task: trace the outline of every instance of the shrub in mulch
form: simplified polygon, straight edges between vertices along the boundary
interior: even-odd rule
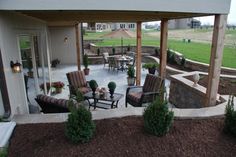
[[[143,115],[144,121],[144,125],[145,131],[146,131],[151,134],[158,136],[162,136],[166,134],[169,130],[173,122],[174,115],[173,111],[170,111],[168,110],[167,101],[162,102],[160,98],[157,98],[155,101],[146,108]]]
[[[230,134],[234,136],[236,136],[236,111],[234,109],[234,96],[230,96],[228,102],[227,107],[226,105],[225,116],[225,121],[224,130],[225,132]]]
[[[76,144],[81,143],[85,143],[89,141],[92,138],[95,131],[95,124],[92,120],[92,116],[90,111],[89,111],[83,106],[78,106],[80,107],[76,108],[71,107],[71,114],[69,114],[68,119],[66,123],[66,126],[65,133],[68,139],[72,141],[72,142]],[[70,103],[73,103],[73,101],[70,101]],[[74,105],[69,105],[72,106]]]

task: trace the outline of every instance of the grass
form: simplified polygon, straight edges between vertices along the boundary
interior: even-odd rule
[[[0,157],[7,157],[7,148],[2,148],[4,149],[0,149]]]
[[[209,63],[210,60],[211,44],[203,43],[192,42],[190,43],[183,43],[182,41],[178,40],[168,40],[168,48],[172,49],[181,53],[187,58],[192,60],[210,64]],[[236,68],[236,48],[231,47],[229,46],[225,46],[224,49],[222,65],[226,67]],[[160,42],[159,39],[156,39],[147,35],[146,32],[143,32],[142,41],[142,46],[159,46]],[[101,42],[96,43],[96,45],[101,46],[121,46],[121,39],[109,38],[103,38],[103,41]],[[85,35],[85,39],[92,39],[101,38],[101,34],[103,35],[107,33],[108,32],[100,32],[98,33],[87,33],[87,35]],[[124,38],[123,41],[123,45],[125,46],[129,45],[133,46],[136,45],[136,38]],[[231,33],[232,35],[236,34],[236,30],[227,30],[226,33]],[[211,30],[210,28],[209,31]]]

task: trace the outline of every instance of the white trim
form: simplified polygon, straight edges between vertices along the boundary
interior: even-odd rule
[[[209,1],[203,0],[169,0],[171,1],[163,0],[118,0],[120,1],[114,0],[36,0],[38,1],[32,0],[21,0],[19,4],[19,0],[0,0],[0,10],[85,10],[89,10],[122,11],[144,11],[167,12],[171,12],[194,13],[218,14],[229,14],[231,0],[207,0]]]

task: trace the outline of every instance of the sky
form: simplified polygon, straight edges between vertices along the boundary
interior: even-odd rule
[[[236,25],[236,0],[231,0],[231,4],[230,13],[229,13],[227,22],[228,24],[232,24]],[[213,25],[214,23],[214,16],[208,16],[204,17],[197,17],[194,19],[200,20],[203,25],[205,24],[209,25]],[[158,24],[161,22],[148,22],[148,24],[153,24],[158,23]]]
[[[230,12],[228,16],[228,22],[226,23],[231,24],[232,24],[236,25],[236,0],[231,0],[231,5]],[[202,24],[209,24],[213,25],[214,21],[214,17],[213,16],[210,16],[206,17],[199,17],[194,19],[200,20]]]

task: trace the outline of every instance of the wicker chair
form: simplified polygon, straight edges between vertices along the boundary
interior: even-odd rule
[[[163,81],[160,77],[151,74],[147,74],[145,81],[143,86],[132,86],[127,88],[126,95],[126,97],[125,104],[127,108],[127,105],[128,103],[132,105],[133,106],[137,107],[141,107],[143,103],[148,103],[154,101],[157,96],[159,95],[161,87],[162,87]]]
[[[67,76],[67,77],[69,84],[70,95],[73,96],[71,95],[76,95],[76,91],[78,90],[83,94],[87,93],[87,92],[91,91],[91,89],[88,85],[86,80],[85,75],[83,71],[73,71],[75,72],[70,72],[66,74]]]
[[[53,97],[45,95],[39,94],[41,95],[37,95],[37,97],[35,99],[37,103],[38,103],[42,110],[41,111],[41,112],[46,113],[62,113],[69,112],[69,108],[68,104],[69,100],[63,99],[57,99]]]

